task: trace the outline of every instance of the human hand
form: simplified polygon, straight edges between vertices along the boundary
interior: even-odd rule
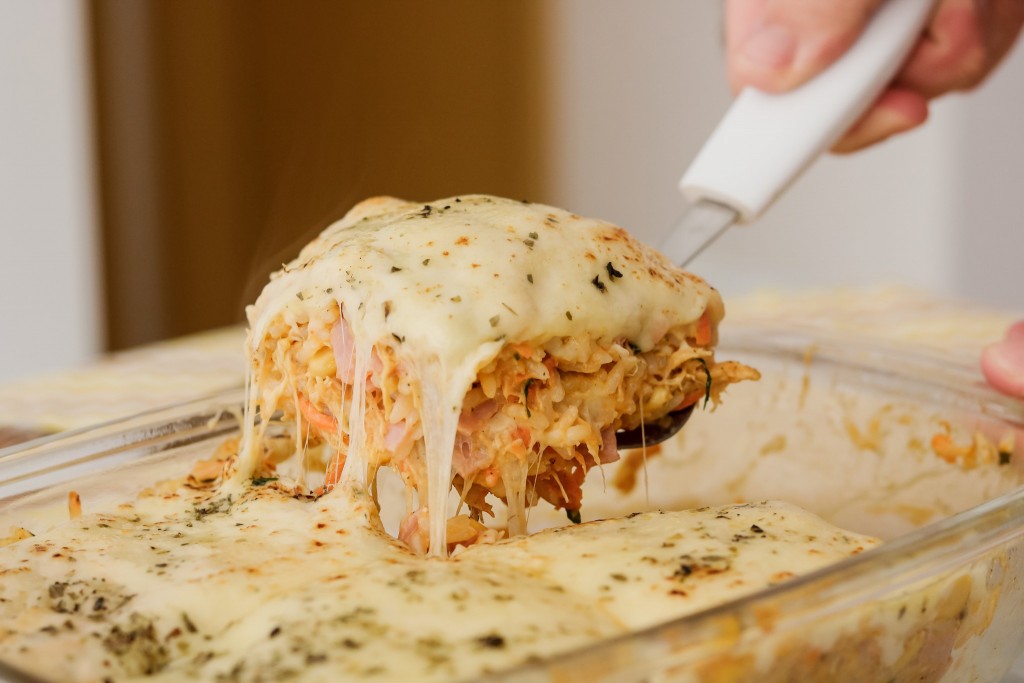
[[[1024,398],[1024,322],[1018,322],[1009,328],[1003,340],[990,345],[984,349],[981,359],[981,367],[986,380],[1000,392],[1013,396]]]
[[[891,84],[861,118],[835,145],[832,151],[843,153],[855,151],[916,127],[927,119],[929,100],[951,91],[972,89],[983,81],[1011,48],[1024,23],[1024,0],[940,0],[921,38]],[[767,92],[782,92],[795,88],[825,69],[854,43],[883,0],[726,0],[725,20],[727,60],[730,83],[735,92],[749,85]]]

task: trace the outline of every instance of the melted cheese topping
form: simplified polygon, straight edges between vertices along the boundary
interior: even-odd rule
[[[339,306],[353,332],[355,377],[365,377],[374,344],[386,343],[419,380],[426,459],[431,553],[444,554],[447,499],[452,479],[452,455],[461,404],[480,367],[494,358],[505,344],[561,337],[624,338],[643,350],[651,347],[671,326],[695,321],[706,312],[713,331],[724,312],[719,295],[698,277],[680,271],[658,253],[640,244],[619,227],[547,206],[485,196],[465,196],[419,205],[388,198],[365,201],[307,246],[294,261],[277,272],[250,310],[249,357],[259,360],[273,324],[290,325],[328,315]],[[362,452],[363,386],[358,380],[353,386],[352,412],[347,423],[353,427],[342,479],[365,484],[367,456]],[[238,485],[255,471],[261,452],[258,432],[250,426],[236,476]],[[259,367],[250,381],[250,420],[260,396]],[[264,409],[277,399],[263,395]]]
[[[461,679],[546,656],[705,608],[839,560],[875,544],[872,539],[839,530],[791,505],[772,503],[641,515],[584,524],[469,549],[446,562],[414,555],[381,530],[371,501],[352,486],[320,499],[298,497],[273,482],[231,495],[182,488],[148,496],[109,513],[85,515],[46,534],[0,549],[0,659],[54,680],[94,681],[151,676],[157,680],[280,680],[299,675],[310,681],[369,676],[382,681]]]

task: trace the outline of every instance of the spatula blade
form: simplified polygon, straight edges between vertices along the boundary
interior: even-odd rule
[[[685,266],[738,220],[738,213],[730,207],[707,199],[702,199],[692,204],[676,224],[667,238],[661,246],[660,250],[679,266]]]

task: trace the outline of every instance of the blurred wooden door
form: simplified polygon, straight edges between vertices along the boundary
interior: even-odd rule
[[[363,197],[384,193],[425,201],[458,193],[483,192],[545,200],[543,161],[542,2],[509,3],[449,0],[427,2],[226,0],[91,0],[105,269],[108,347],[118,348],[243,320],[243,305],[254,298],[268,273],[295,254],[302,243]]]

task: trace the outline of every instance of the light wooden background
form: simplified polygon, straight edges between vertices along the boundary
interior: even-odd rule
[[[108,346],[115,349],[238,321],[270,271],[296,254],[300,245],[360,199],[379,193],[426,201],[456,193],[481,192],[545,200],[545,172],[541,159],[543,136],[541,8],[540,2],[336,2],[323,0],[176,0],[172,1],[92,0],[90,5],[95,74]]]

